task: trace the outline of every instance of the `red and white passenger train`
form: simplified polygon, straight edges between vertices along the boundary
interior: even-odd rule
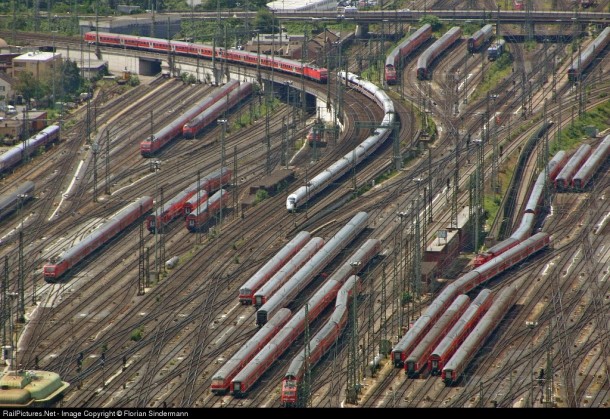
[[[215,59],[227,61],[233,63],[254,66],[259,66],[263,69],[272,69],[290,74],[307,78],[322,83],[326,83],[328,76],[327,69],[289,59],[235,49],[214,48],[209,45],[179,41],[169,41],[164,39],[100,32],[90,32],[84,34],[85,42],[95,43],[97,37],[97,44],[105,46],[115,46],[128,49],[133,49],[165,53],[170,52],[180,55],[211,59],[215,53]]]

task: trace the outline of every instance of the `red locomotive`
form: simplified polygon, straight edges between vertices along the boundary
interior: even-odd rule
[[[87,32],[84,36],[85,41],[92,43],[96,42],[101,45],[165,53],[169,51],[182,55],[207,59],[212,59],[214,48],[208,45],[178,41],[169,41],[164,39],[100,32],[96,37],[96,32]],[[304,64],[298,61],[234,49],[215,48],[215,60],[225,60],[232,63],[254,66],[259,66],[264,69],[271,69],[297,76],[301,76],[325,84],[329,75],[327,69],[308,64]]]
[[[402,60],[430,38],[432,34],[432,30],[431,25],[425,24],[411,35],[400,42],[391,52],[386,58],[385,71],[385,80],[388,85],[392,85],[397,83],[397,75],[396,68],[398,68]]]

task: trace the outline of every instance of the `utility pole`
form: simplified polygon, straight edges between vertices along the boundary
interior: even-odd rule
[[[110,143],[109,130],[107,130],[106,143],[105,167],[105,192],[106,196],[111,194],[109,179],[109,170],[110,148]]]
[[[138,260],[139,264],[138,287],[138,291],[137,295],[141,296],[145,294],[146,280],[145,252],[144,249],[144,223],[140,223],[139,230],[139,258]],[[142,213],[142,209],[140,207],[140,213]]]

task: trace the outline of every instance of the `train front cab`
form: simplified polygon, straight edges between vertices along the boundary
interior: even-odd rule
[[[297,402],[297,380],[293,377],[288,377],[283,380],[282,384],[281,397],[281,402],[284,407],[295,407]]]

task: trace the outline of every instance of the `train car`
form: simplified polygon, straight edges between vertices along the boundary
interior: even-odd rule
[[[173,197],[162,205],[157,208],[154,213],[147,216],[146,221],[146,226],[150,233],[155,233],[158,229],[160,230],[170,222],[184,213],[184,204],[191,198],[197,194],[198,188],[198,182],[195,182]]]
[[[232,175],[232,170],[226,167],[222,167],[214,171],[197,180],[198,185],[197,187],[200,192],[199,194],[195,194],[188,200],[184,204],[183,211],[185,217],[206,200],[208,196],[223,186],[231,184],[230,183]]]
[[[425,336],[421,340],[407,358],[405,362],[405,374],[410,378],[417,378],[428,364],[429,356],[436,346],[469,306],[470,300],[467,295],[461,295],[458,296]]]
[[[205,128],[214,122],[224,113],[252,94],[252,83],[248,82],[244,82],[236,89],[229,92],[219,100],[212,104],[185,124],[182,128],[183,135],[188,138],[193,138]]]
[[[474,269],[460,277],[442,290],[429,306],[426,311],[392,349],[392,361],[396,367],[403,367],[407,356],[415,347],[436,321],[459,294],[466,294],[476,287],[484,283],[547,247],[552,242],[549,234],[541,232],[536,234],[481,266]]]
[[[224,208],[225,208],[229,200],[229,194],[224,189],[220,189],[209,198],[186,217],[186,228],[191,232],[200,231],[210,218],[214,216]]]
[[[494,61],[498,59],[503,53],[505,48],[506,42],[504,39],[499,39],[490,46],[487,50],[487,57],[489,61]]]
[[[387,139],[391,132],[391,127],[395,120],[395,116],[393,102],[383,90],[372,83],[365,81],[350,73],[340,72],[339,77],[347,80],[349,86],[374,100],[384,111],[384,116],[378,128],[358,146],[326,169],[311,179],[307,185],[300,187],[288,196],[286,202],[287,210],[293,212],[301,208],[325,188],[334,182],[370,155]]]
[[[185,218],[196,208],[205,202],[209,198],[209,194],[204,190],[200,190],[192,196],[184,203],[183,208],[183,214]]]
[[[572,187],[576,190],[584,190],[588,185],[593,177],[598,171],[608,160],[610,153],[610,135],[605,137],[602,141],[591,154],[590,156],[576,173],[572,180]]]
[[[301,249],[293,257],[262,285],[258,289],[253,292],[251,300],[258,310],[263,305],[294,275],[302,269],[325,244],[324,238],[314,237]],[[313,268],[311,272],[316,272]]]
[[[86,32],[83,39],[91,44],[96,43],[103,46],[118,47],[122,48],[149,51],[167,54],[170,50],[176,54],[196,58],[211,59],[224,60],[231,63],[258,67],[264,70],[275,70],[297,76],[301,76],[320,83],[326,83],[328,78],[328,72],[326,68],[321,68],[311,64],[289,59],[235,49],[214,48],[208,45],[179,41],[169,41],[165,39],[161,39],[103,32]]]
[[[435,59],[445,52],[452,45],[459,40],[462,34],[462,28],[457,26],[450,29],[419,56],[417,64],[417,78],[420,80],[427,80],[431,78],[431,66]]]
[[[518,10],[519,11],[524,10],[524,0],[513,0],[513,6],[514,10]]]
[[[296,407],[300,390],[302,389],[299,385],[304,374],[306,365],[312,368],[336,341],[344,329],[347,322],[349,309],[349,302],[351,297],[359,294],[361,283],[357,276],[353,275],[345,281],[337,294],[335,308],[329,320],[310,341],[309,346],[309,356],[308,363],[305,362],[305,349],[302,350],[291,362],[284,376],[282,383],[281,398],[281,402],[284,407]]]
[[[311,299],[307,302],[307,313],[304,307],[297,312],[288,322],[252,360],[235,376],[231,382],[231,392],[234,397],[244,397],[247,393],[263,374],[272,364],[276,363],[278,359],[284,352],[304,330],[306,321],[311,322],[316,319],[323,309],[325,309],[336,296],[339,290],[343,284],[329,278],[314,294]],[[272,318],[278,314],[274,314]]]
[[[205,97],[201,103],[202,112],[208,109],[209,107],[222,100],[226,100],[227,96],[232,92],[233,92],[241,86],[238,80],[230,80],[224,85],[210,94]],[[190,138],[194,137],[193,133],[189,130],[185,130],[185,128],[192,120],[186,123],[182,128],[182,133],[184,137]],[[194,118],[198,118],[197,114]]]
[[[490,40],[493,35],[493,24],[487,24],[480,29],[476,31],[473,35],[468,38],[467,43],[467,51],[473,53],[479,51],[482,47],[484,45]]]
[[[586,144],[582,144],[572,156],[565,165],[556,177],[554,186],[556,191],[565,191],[569,189],[572,183],[573,177],[584,164],[591,154],[592,149],[590,145]]]
[[[418,48],[422,44],[432,37],[432,30],[431,25],[425,24],[409,36],[400,42],[390,53],[386,58],[385,71],[385,80],[388,85],[393,85],[397,83],[397,69],[399,68],[402,61],[407,56]]]
[[[520,224],[510,237],[493,246],[485,252],[476,255],[473,265],[476,267],[480,266],[497,256],[510,249],[530,237],[533,227],[535,219],[535,214],[539,213],[539,209],[547,182],[553,181],[566,162],[567,158],[565,151],[561,150],[555,155],[547,165],[546,172],[541,172],[538,176],[526,205],[524,213]]]
[[[321,122],[315,124],[308,132],[306,136],[307,143],[311,147],[325,147],[326,143],[324,140],[324,126]]]
[[[227,393],[230,389],[231,381],[240,370],[245,367],[250,360],[267,344],[288,321],[292,314],[289,309],[283,308],[277,312],[275,316],[251,338],[245,344],[241,345],[238,351],[228,360],[223,365],[213,376],[210,389],[213,394],[220,395]]]
[[[430,354],[428,362],[428,368],[431,375],[440,375],[445,364],[454,353],[475,326],[481,317],[487,312],[493,301],[493,297],[490,289],[483,289],[472,302],[454,325]]]
[[[442,370],[442,379],[447,386],[451,385],[457,382],[472,359],[476,354],[490,335],[513,305],[517,291],[516,287],[510,285],[502,290],[489,309],[483,316],[475,327],[444,366]]]
[[[306,231],[300,231],[296,236],[285,245],[270,259],[247,280],[240,288],[238,298],[241,304],[252,304],[254,299],[254,293],[270,279],[275,274],[291,260],[311,239],[310,233]]]
[[[573,61],[568,69],[568,79],[573,82],[581,79],[582,75],[602,50],[604,50],[610,40],[610,27],[606,27],[590,45],[581,52],[579,56]]]
[[[12,192],[0,196],[0,222],[6,218],[12,213],[20,208],[28,201],[34,197],[35,183],[31,181],[26,181],[21,184]]]
[[[42,147],[46,146],[52,142],[59,139],[60,129],[58,125],[52,125],[45,128],[24,142],[20,142],[1,155],[0,156],[0,173],[3,173],[12,169],[22,162],[25,156],[31,156]]]
[[[365,212],[359,212],[340,230],[330,239],[326,243],[313,257],[276,292],[257,310],[256,317],[256,323],[260,326],[264,324],[279,308],[283,307],[295,298],[297,294],[311,282],[313,278],[368,226],[369,215]],[[354,256],[349,260],[363,260]],[[361,248],[356,253],[361,256]],[[354,274],[354,268],[350,271]]]
[[[257,309],[266,303],[273,295],[279,289],[290,279],[296,274],[323,248],[326,243],[324,239],[319,237],[314,237],[301,249],[264,284],[254,292],[251,300]]]
[[[177,118],[157,131],[149,138],[140,143],[140,149],[142,157],[150,157],[173,140],[183,133],[185,124],[187,124],[194,119],[214,108],[217,116],[225,109],[223,98],[229,96],[233,96],[235,102],[235,91],[241,91],[242,86],[236,86],[235,83],[227,83],[226,88],[222,88],[217,92],[212,93],[211,97],[207,96],[197,102],[185,111],[181,113]],[[191,130],[186,130],[187,134],[192,134]],[[244,92],[249,89],[245,88]]]
[[[57,257],[53,257],[48,263],[43,266],[43,273],[45,281],[50,282],[54,282],[60,279],[66,272],[124,230],[136,220],[150,211],[153,205],[153,199],[147,195],[143,197],[125,207],[102,224],[90,234],[84,238],[77,244],[67,250]]]

